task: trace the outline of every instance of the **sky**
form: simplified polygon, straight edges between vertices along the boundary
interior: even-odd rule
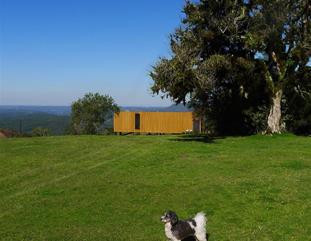
[[[169,56],[169,35],[181,23],[184,0],[59,0],[0,0],[0,105],[68,105],[88,92],[97,92],[111,95],[120,106],[169,106],[171,102],[152,95],[150,88],[152,81],[147,74],[160,56]]]
[[[173,104],[168,100],[162,99],[158,96],[153,96],[150,90],[152,82],[148,74],[160,56],[169,56],[169,36],[180,23],[183,16],[182,11],[184,0],[0,0],[0,105],[68,105],[88,92],[97,92],[111,95],[120,106],[166,106]]]

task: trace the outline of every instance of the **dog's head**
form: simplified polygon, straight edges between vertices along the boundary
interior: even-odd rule
[[[171,225],[173,225],[177,223],[178,221],[178,217],[176,213],[172,211],[168,211],[162,216],[161,217],[161,221],[164,223],[171,223]]]

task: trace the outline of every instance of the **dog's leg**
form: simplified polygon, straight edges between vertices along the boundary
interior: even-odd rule
[[[173,237],[173,238],[169,240],[171,241],[182,241]]]
[[[206,234],[204,234],[198,235],[198,233],[195,237],[197,241],[207,241]]]

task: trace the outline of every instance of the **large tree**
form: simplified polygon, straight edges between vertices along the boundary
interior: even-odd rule
[[[118,112],[119,108],[113,99],[113,98],[107,95],[102,95],[98,93],[87,93],[84,97],[79,99],[72,104],[71,109],[71,130],[72,134],[98,134],[102,128],[105,122],[113,116],[113,112]]]
[[[247,36],[247,44],[251,49],[255,49],[264,55],[263,61],[267,67],[266,75],[265,76],[269,82],[273,93],[271,106],[268,118],[268,131],[273,132],[280,132],[282,119],[281,102],[283,97],[284,89],[290,80],[298,77],[297,72],[303,72],[309,60],[311,52],[311,2],[308,0],[279,0],[267,1],[259,0],[257,1],[251,1],[253,17],[251,19],[251,25],[250,30]]]
[[[252,131],[258,131],[258,126],[254,128],[247,128],[248,119],[252,120],[250,126],[256,125],[256,118],[265,119],[266,129],[271,132],[279,132],[281,128],[281,101],[285,84],[298,69],[305,67],[310,55],[310,5],[308,0],[293,1],[289,0],[253,1],[237,0],[202,0],[197,2],[186,1],[184,9],[185,16],[181,25],[171,36],[171,50],[172,54],[170,58],[161,58],[151,71],[151,76],[154,81],[152,88],[153,93],[163,93],[178,103],[183,102],[189,102],[199,113],[208,115],[210,122],[214,123],[219,132],[230,133],[236,130],[248,129]]]

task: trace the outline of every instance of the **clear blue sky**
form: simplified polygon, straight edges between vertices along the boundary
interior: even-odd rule
[[[147,73],[158,57],[169,54],[169,35],[179,24],[182,17],[181,11],[185,0],[58,0],[0,0],[0,104],[5,105],[70,105],[72,101],[82,96],[87,92],[97,92],[111,94],[120,105],[138,105],[151,106],[170,105],[169,101],[163,100],[159,97],[152,97],[149,88],[152,82]]]
[[[163,100],[159,97],[153,97],[149,91],[152,81],[148,76],[148,72],[159,57],[169,53],[169,35],[180,23],[184,0],[0,0],[0,104],[5,105],[69,105],[76,99],[83,96],[87,92],[98,92],[112,95],[119,105],[157,106],[170,104],[169,100]]]

